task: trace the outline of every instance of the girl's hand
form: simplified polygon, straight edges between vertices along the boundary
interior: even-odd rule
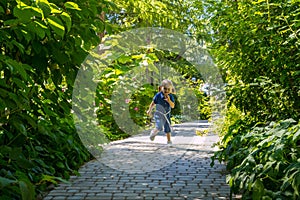
[[[170,96],[168,95],[163,96],[165,97],[164,101],[165,100],[168,102],[172,101],[170,100]]]
[[[151,117],[152,116],[151,112],[153,112],[151,110],[147,110],[147,115]]]
[[[169,95],[165,96],[165,99],[164,100],[168,102],[171,107],[172,108],[176,107],[175,106],[174,102],[172,102]]]

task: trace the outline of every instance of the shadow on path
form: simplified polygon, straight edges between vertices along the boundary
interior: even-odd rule
[[[211,160],[210,158],[215,150],[212,145],[219,140],[217,135],[210,133],[206,136],[197,136],[194,131],[199,128],[208,128],[209,124],[204,121],[196,121],[198,122],[186,123],[174,126],[175,132],[172,136],[173,143],[172,147],[166,146],[166,137],[163,135],[158,135],[153,142],[149,140],[149,135],[145,134],[138,135],[121,141],[113,142],[105,147],[101,157],[86,164],[79,170],[81,176],[75,176],[70,178],[70,184],[61,184],[49,193],[43,200],[59,200],[63,199],[74,200],[90,200],[127,199],[131,200],[136,199],[155,199],[159,200],[170,199],[229,199],[229,195],[230,191],[229,187],[225,182],[225,166],[219,163],[215,163],[214,167],[210,167]]]

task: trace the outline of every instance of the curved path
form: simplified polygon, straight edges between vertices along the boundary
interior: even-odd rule
[[[210,166],[211,160],[210,158],[216,149],[212,145],[218,141],[218,136],[211,133],[201,137],[196,135],[196,130],[207,129],[209,125],[206,121],[196,121],[198,122],[186,123],[174,126],[174,132],[172,135],[173,146],[166,145],[166,138],[163,134],[159,134],[152,143],[149,138],[148,134],[141,134],[121,141],[113,142],[106,146],[101,158],[89,162],[79,169],[81,176],[74,176],[69,180],[69,184],[64,183],[59,185],[46,196],[43,200],[106,200],[113,199],[117,200],[150,199],[164,200],[177,199],[229,199],[229,195],[230,191],[229,187],[225,182],[226,177],[225,172],[225,165],[217,163],[212,167]]]

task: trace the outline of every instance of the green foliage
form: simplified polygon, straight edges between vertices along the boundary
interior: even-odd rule
[[[226,114],[225,123],[220,127],[222,139],[219,145],[221,149],[213,158],[225,161],[231,173],[228,180],[234,192],[243,194],[243,199],[299,199],[299,167],[299,142],[300,84],[299,47],[300,41],[299,22],[299,1],[278,1],[272,2],[265,0],[259,1],[207,1],[207,12],[210,24],[212,37],[210,42],[211,53],[215,56],[216,64],[220,67],[227,84],[227,104],[228,110]]]
[[[252,128],[244,135],[237,136],[228,143],[225,151],[220,151],[215,155],[220,161],[224,159],[227,161],[227,166],[231,173],[228,179],[230,186],[234,192],[242,192],[243,195],[248,197],[252,196],[252,199],[261,199],[265,198],[274,199],[298,199],[300,195],[299,196],[300,181],[299,183],[300,170],[299,166],[300,134],[300,124],[290,118],[289,120],[280,121],[279,123],[272,123],[268,125],[258,124]]]
[[[59,181],[70,178],[70,174],[74,174],[80,165],[92,158],[83,146],[76,133],[72,118],[70,100],[72,96],[72,89],[78,68],[88,53],[89,49],[98,44],[100,40],[96,33],[104,31],[105,23],[99,19],[98,13],[107,3],[98,1],[72,2],[60,2],[52,3],[45,0],[29,1],[23,0],[5,0],[0,2],[0,92],[0,163],[1,167],[0,176],[1,199],[34,199],[51,184],[55,184]]]
[[[130,133],[123,132],[129,124],[125,119],[130,118],[137,125],[143,129],[151,125],[151,119],[146,114],[153,97],[158,91],[158,87],[162,79],[167,78],[172,79],[174,85],[179,84],[183,79],[192,77],[196,71],[188,63],[181,58],[177,60],[177,65],[174,60],[179,56],[156,50],[141,50],[130,55],[125,54],[119,57],[102,72],[96,92],[97,96],[96,101],[97,109],[98,123],[102,126],[106,136],[110,140],[117,140],[130,136],[127,134],[132,134],[139,131],[135,130]],[[191,119],[196,119],[200,115],[205,119],[209,118],[210,114],[210,106],[208,102],[208,98],[199,89],[201,80],[196,83],[191,81],[184,86],[190,85],[191,92],[195,93],[196,97],[199,101],[201,105],[194,105],[200,109],[189,113],[195,113],[195,116],[182,116],[180,101],[188,102],[186,99],[179,100],[178,96],[185,94],[187,88],[176,88],[175,101],[176,108],[172,109],[173,122],[179,123]],[[174,77],[170,77],[168,71],[177,70],[181,69],[178,80]],[[121,110],[113,113],[113,103],[123,108]],[[124,124],[116,124],[115,117],[119,119],[124,119]],[[178,66],[178,63],[183,63],[187,66],[182,69]],[[147,67],[143,67],[144,63],[147,63]],[[114,94],[118,97],[111,98]],[[127,116],[129,111],[129,116]]]
[[[162,26],[186,32],[191,35],[200,27],[199,18],[193,14],[201,9],[201,3],[166,1],[157,2],[153,5],[142,1],[117,1],[113,3],[109,1],[89,0],[85,1],[77,0],[72,1],[44,0],[1,0],[0,5],[0,138],[0,179],[1,199],[36,199],[51,184],[55,184],[69,178],[85,162],[91,159],[91,155],[83,146],[77,134],[72,117],[71,103],[73,86],[79,68],[91,49],[98,45],[104,34],[110,34],[129,28],[147,26]],[[98,119],[102,128],[111,140],[128,137],[116,124],[109,108],[112,89],[124,74],[141,63],[143,59],[129,55],[121,58],[106,69],[99,85],[97,98],[98,112]],[[135,123],[141,126],[146,126],[150,122],[144,112],[156,91],[157,85],[145,85],[133,93],[129,105],[130,114]],[[147,54],[149,62],[155,71],[154,63],[159,60],[172,65],[170,68],[176,69],[188,79],[195,75],[195,70],[185,61],[169,52],[156,52]],[[209,109],[205,109],[205,116],[209,116]],[[197,97],[201,99],[203,94],[197,93]],[[201,79],[201,75],[196,74],[197,79]],[[136,56],[146,52],[138,52]],[[181,66],[176,66],[177,60]],[[204,98],[200,102],[207,102]]]
[[[120,28],[124,29],[142,27],[162,27],[170,29],[179,31],[187,34],[193,38],[196,34],[194,33],[199,33],[203,26],[198,15],[202,12],[203,7],[201,1],[191,1],[163,0],[150,2],[145,0],[136,1],[134,0],[129,0],[127,1],[115,1],[116,5],[120,8],[118,12],[108,13],[110,17],[111,22],[117,24]]]
[[[239,110],[252,116],[257,120],[274,120],[290,118],[298,118],[300,110],[299,95],[300,84],[299,63],[299,30],[299,23],[297,23],[299,12],[297,8],[299,2],[291,2],[269,3],[269,1],[242,1],[244,2],[211,3],[208,10],[212,12],[211,23],[214,32],[213,37],[212,52],[218,61],[220,61],[220,66],[226,78],[229,103],[234,104]]]

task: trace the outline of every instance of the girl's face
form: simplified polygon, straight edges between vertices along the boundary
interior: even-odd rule
[[[170,85],[166,85],[164,86],[163,87],[163,93],[167,94],[171,93],[172,87]]]

